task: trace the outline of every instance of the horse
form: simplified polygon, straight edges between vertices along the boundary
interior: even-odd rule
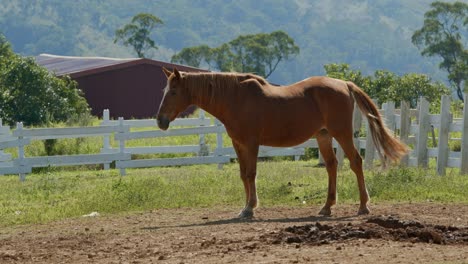
[[[324,161],[328,176],[328,193],[326,201],[319,214],[326,216],[331,215],[331,208],[336,202],[337,161],[332,144],[333,137],[339,143],[350,162],[350,166],[357,178],[360,201],[358,214],[369,214],[368,202],[369,198],[365,183],[361,157],[353,142],[353,132],[352,117],[355,101],[363,114],[367,117],[373,141],[382,160],[389,162],[398,161],[407,153],[408,149],[406,145],[399,141],[385,125],[376,106],[365,92],[352,82],[321,76],[311,77],[287,86],[274,86],[260,76],[248,73],[197,73],[179,72],[176,68],[172,72],[163,68],[167,81],[157,116],[158,127],[162,130],[167,130],[171,122],[190,105],[195,105],[214,116],[223,123],[237,155],[240,169],[240,176],[244,186],[246,198],[245,206],[239,214],[239,218],[252,218],[258,203],[256,187],[257,159],[260,145],[279,147],[295,146],[315,136]]]

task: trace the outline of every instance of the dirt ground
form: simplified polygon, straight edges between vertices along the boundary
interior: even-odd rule
[[[422,204],[373,205],[369,216],[356,216],[357,205],[337,205],[331,217],[317,217],[318,205],[307,208],[258,208],[254,220],[238,220],[234,218],[240,208],[167,209],[122,216],[108,216],[86,217],[47,224],[4,228],[0,230],[0,263],[186,263],[370,263],[468,263],[468,205],[450,205],[426,203]]]

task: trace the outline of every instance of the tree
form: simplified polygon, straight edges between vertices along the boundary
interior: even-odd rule
[[[439,82],[433,82],[428,76],[423,74],[410,73],[404,75],[396,80],[388,89],[385,93],[387,96],[387,101],[393,101],[397,103],[402,101],[406,101],[410,103],[410,107],[416,107],[418,101],[420,97],[424,97],[427,100],[434,105],[438,105],[442,95],[450,94],[446,86]]]
[[[267,71],[266,73],[266,77],[270,76],[276,69],[277,65],[283,60],[288,60],[292,56],[299,54],[300,50],[298,46],[295,44],[293,39],[287,34],[283,31],[276,31],[267,36],[266,35],[267,41],[266,54],[264,62]]]
[[[372,78],[371,83],[369,90],[369,93],[373,99],[377,100],[380,104],[389,101],[395,101],[398,105],[401,100],[394,100],[389,97],[389,91],[390,87],[394,87],[400,81],[400,77],[394,73],[386,70],[376,70]]]
[[[0,116],[6,124],[12,125],[16,122],[21,121],[28,125],[43,125],[52,122],[66,121],[71,118],[83,114],[89,114],[89,107],[81,92],[77,87],[77,83],[68,77],[60,78],[55,77],[45,69],[36,64],[34,58],[26,58],[15,54],[10,50],[6,49],[1,51],[7,56],[0,55]]]
[[[466,47],[468,39],[468,4],[461,2],[448,3],[437,1],[431,4],[432,9],[425,13],[425,19],[422,28],[414,32],[412,38],[412,42],[420,49],[423,56],[440,56],[442,60],[438,67],[448,72],[448,79],[454,87],[460,100],[463,100],[463,84],[468,78],[468,51]]]
[[[269,34],[262,33],[250,35],[242,35],[230,42],[229,43],[233,52],[236,61],[236,65],[240,65],[242,72],[253,72],[266,77],[267,78],[273,73],[279,63],[284,59],[289,59],[290,56],[299,54],[299,47],[295,45],[294,40],[287,34],[283,31],[276,31]]]
[[[334,63],[330,64],[323,65],[327,76],[348,81],[351,81],[368,93],[372,98],[373,94],[371,88],[371,79],[369,76],[365,76],[358,70],[352,70],[348,64],[342,63],[339,64]]]
[[[229,43],[225,43],[220,46],[212,49],[211,50],[210,57],[208,58],[209,64],[212,67],[221,71],[226,72],[239,71],[239,66],[235,66],[235,54],[232,53]]]
[[[8,57],[12,55],[11,45],[2,33],[0,33],[0,57]]]
[[[192,47],[184,48],[178,53],[172,56],[171,61],[174,63],[184,63],[191,66],[196,67],[198,68],[203,62],[207,64],[209,64],[211,56],[212,51],[210,47],[206,45],[199,45],[201,46],[196,46]]]
[[[154,41],[150,37],[152,31],[156,26],[164,24],[161,19],[151,14],[141,13],[136,15],[132,18],[131,23],[127,24],[122,28],[116,30],[115,35],[114,43],[122,41],[125,46],[131,46],[137,54],[138,58],[144,58],[146,52],[150,49],[158,49]]]
[[[442,95],[449,93],[448,87],[439,82],[433,82],[427,75],[412,73],[403,75],[401,77],[389,71],[381,70],[377,70],[373,76],[365,76],[358,70],[354,70],[350,69],[349,64],[328,64],[324,66],[327,76],[353,82],[367,92],[371,98],[375,99],[380,104],[389,101],[393,101],[398,105],[401,101],[405,101],[409,102],[411,107],[415,107],[420,97],[424,97],[431,103],[436,104],[440,99]]]
[[[221,71],[227,71],[250,72],[258,74],[267,78],[274,72],[281,61],[286,60],[299,53],[299,47],[295,45],[294,40],[283,31],[276,31],[269,34],[263,33],[248,35],[242,35],[231,41],[223,44],[215,48],[210,48],[206,45],[185,48],[180,52],[174,55],[171,61],[175,63],[183,63],[191,66],[198,67],[204,62],[209,66]]]

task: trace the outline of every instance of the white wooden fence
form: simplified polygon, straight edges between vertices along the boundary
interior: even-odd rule
[[[225,128],[219,121],[206,118],[204,112],[200,111],[200,118],[176,119],[170,127],[181,127],[164,131],[158,130],[155,119],[147,120],[109,120],[109,111],[105,111],[103,121],[99,126],[89,127],[55,128],[35,128],[27,129],[19,122],[14,130],[2,125],[0,119],[0,175],[9,174],[19,174],[21,180],[36,167],[62,166],[94,164],[104,164],[104,169],[109,169],[109,164],[115,162],[116,168],[120,169],[121,175],[125,175],[125,169],[132,168],[200,164],[217,164],[221,166],[236,157],[233,147],[223,147],[223,135]],[[429,103],[421,97],[418,109],[409,109],[408,104],[402,102],[401,109],[395,109],[395,104],[391,102],[384,104],[381,112],[390,128],[398,133],[400,139],[413,147],[411,153],[401,162],[405,165],[427,167],[430,158],[437,158],[437,170],[440,175],[444,175],[446,167],[460,168],[460,173],[468,175],[468,99],[466,94],[463,118],[453,119],[450,110],[450,98],[446,96],[442,97],[442,104],[440,114],[435,115],[429,114]],[[102,137],[103,145],[100,153],[94,154],[65,155],[53,156],[26,156],[24,149],[32,140],[93,137]],[[367,122],[356,107],[353,117],[355,132],[355,145],[366,153],[364,161],[366,168],[372,168],[376,158],[374,146],[371,137],[359,137],[359,134],[366,134],[367,128]],[[183,135],[199,135],[199,143],[195,145],[183,146],[150,146],[126,147],[126,141],[134,139],[179,136]],[[311,139],[306,142],[297,146],[288,148],[260,147],[259,157],[284,156],[293,156],[297,159],[305,153],[306,148],[318,148],[316,139]],[[164,153],[195,153],[192,157],[174,158],[139,159],[132,158],[132,154],[162,154]],[[216,145],[211,152],[210,147],[206,145],[205,134],[216,134]],[[449,141],[460,141],[461,151],[451,151],[448,146]],[[342,164],[344,155],[340,147],[334,142],[339,163]],[[119,143],[119,147],[111,147],[110,140],[111,136]],[[13,158],[5,149],[15,149],[17,157]],[[151,129],[143,131],[134,131],[130,128],[140,128],[146,127]],[[461,134],[461,138],[451,138],[454,132]],[[429,138],[437,147],[428,147]],[[438,132],[437,140],[434,131]]]

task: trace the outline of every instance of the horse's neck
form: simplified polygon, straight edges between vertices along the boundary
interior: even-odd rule
[[[238,105],[231,101],[236,98],[229,96],[229,92],[225,91],[221,92],[213,91],[213,89],[219,89],[222,87],[212,87],[208,84],[204,85],[193,86],[189,89],[197,89],[197,91],[192,91],[192,103],[197,106],[201,108],[215,117],[221,121],[225,120],[229,116],[233,113],[232,105]],[[230,102],[226,102],[229,100]]]

